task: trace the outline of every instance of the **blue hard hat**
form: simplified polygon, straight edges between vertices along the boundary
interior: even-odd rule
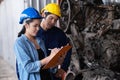
[[[26,9],[21,13],[20,18],[20,19],[19,23],[22,24],[23,24],[23,22],[24,20],[29,18],[30,19],[42,19],[42,18],[39,13],[35,8],[30,7]]]

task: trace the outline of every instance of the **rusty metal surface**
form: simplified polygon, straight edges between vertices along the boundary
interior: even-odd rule
[[[69,38],[73,47],[73,53],[71,59],[71,63],[69,67],[69,70],[66,76],[66,79],[64,80],[120,80],[120,69],[119,71],[120,63],[120,3],[116,1],[112,2],[110,1],[112,0],[106,0],[107,2],[108,3],[104,3],[105,0],[98,0],[100,1],[94,0],[62,0],[61,5],[62,17],[60,21],[61,27]]]

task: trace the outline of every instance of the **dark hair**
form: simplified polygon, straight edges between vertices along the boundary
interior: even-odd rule
[[[50,14],[52,13],[49,12],[45,12],[45,18]]]
[[[23,27],[19,33],[18,32],[18,37],[19,37],[23,34],[24,34],[26,30],[24,25]]]
[[[18,32],[18,37],[19,37],[23,34],[24,34],[26,30],[25,26],[23,26],[23,27],[19,33]],[[31,19],[24,22],[28,24],[34,21],[32,20],[34,19]]]
[[[49,14],[53,14],[49,12],[45,12],[45,19]],[[59,15],[58,17],[60,18]]]

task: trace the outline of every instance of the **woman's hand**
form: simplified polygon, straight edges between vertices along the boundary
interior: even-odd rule
[[[53,48],[55,49],[51,49],[51,52],[49,56],[45,58],[40,61],[42,66],[46,64],[58,53],[61,49],[62,48]]]
[[[53,48],[55,49],[51,49],[51,53],[50,53],[49,57],[52,58],[62,49],[60,48]]]

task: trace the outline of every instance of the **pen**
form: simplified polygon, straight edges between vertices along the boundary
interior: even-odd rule
[[[47,50],[51,50],[53,49],[49,49]]]

